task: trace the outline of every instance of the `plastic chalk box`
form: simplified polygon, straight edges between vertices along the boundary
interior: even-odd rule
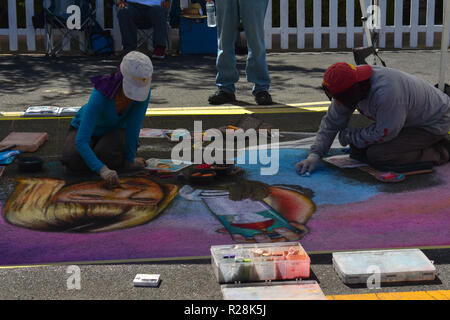
[[[212,265],[213,271],[219,283],[255,282],[261,281],[284,280],[288,280],[308,278],[310,274],[310,259],[300,243],[296,242],[290,242],[288,243],[276,243],[244,244],[216,246],[211,246]]]
[[[379,250],[348,252],[337,252],[332,255],[333,266],[338,275],[345,284],[352,284],[367,283],[370,277],[378,274],[380,282],[433,281],[436,276],[436,269],[432,262],[427,258],[421,250],[417,249],[401,249],[397,250]]]

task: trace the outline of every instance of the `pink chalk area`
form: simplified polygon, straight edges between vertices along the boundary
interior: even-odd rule
[[[450,164],[446,165],[436,168],[436,173],[445,184],[422,190],[400,193],[383,193],[375,196],[365,201],[341,205],[327,205],[321,206],[307,225],[310,231],[301,241],[305,248],[312,251],[323,251],[380,248],[411,247],[450,246]]]
[[[230,235],[215,232],[222,226],[218,220],[202,209],[202,202],[191,202],[177,197],[159,217],[148,223],[137,227],[109,232],[93,234],[87,234],[34,231],[10,225],[4,219],[0,218],[0,265],[15,265],[70,262],[114,261],[180,257],[201,256],[209,255],[209,249],[211,245],[230,243]],[[188,205],[191,210],[185,210]]]

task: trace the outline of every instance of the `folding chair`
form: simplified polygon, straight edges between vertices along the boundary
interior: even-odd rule
[[[383,66],[386,67],[386,63],[384,61],[379,55],[377,45],[379,33],[374,30],[370,30],[368,26],[367,8],[366,5],[365,0],[360,0],[360,3],[362,15],[363,28],[367,38],[368,46],[365,47],[353,48],[353,52],[355,61],[357,65],[370,64],[365,60],[370,57],[373,59],[371,64],[376,65],[376,58],[378,58]],[[375,6],[379,8],[379,0],[373,0]]]
[[[150,40],[154,39],[153,38],[153,28],[150,22],[140,22],[136,23],[138,35],[138,40],[137,45],[138,49],[142,44],[149,43],[151,44],[151,48],[153,48],[153,43],[150,43]]]
[[[154,49],[153,47],[153,43],[149,41],[153,39],[153,27],[152,27],[150,22],[145,22],[139,23],[138,21],[137,25],[138,31],[138,39],[137,46],[138,48],[142,45],[146,43],[150,44],[149,45],[148,47]],[[170,33],[170,26],[168,21],[167,29],[168,28],[166,43],[167,41],[167,50],[171,50]]]
[[[44,6],[44,15],[46,39],[46,55],[56,56],[72,39],[76,39],[79,43],[81,41],[75,36],[75,32],[84,32],[84,53],[89,54],[90,52],[90,35],[93,23],[94,23],[96,11],[93,7],[92,0],[45,0],[51,4],[48,7]],[[67,20],[73,13],[67,13],[68,6],[77,5],[80,9],[81,14],[80,21],[80,29],[70,29],[67,25]],[[58,41],[53,42],[54,29],[61,31],[62,36]]]

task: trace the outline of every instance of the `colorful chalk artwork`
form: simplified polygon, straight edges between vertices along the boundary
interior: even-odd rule
[[[215,246],[211,247],[213,269],[219,282],[224,283],[279,280],[296,279],[308,278],[310,273],[310,259],[299,243],[286,243],[284,244],[251,244],[232,247],[228,246]]]

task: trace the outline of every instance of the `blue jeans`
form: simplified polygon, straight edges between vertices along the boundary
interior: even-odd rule
[[[216,79],[216,84],[219,89],[229,92],[235,92],[235,84],[239,79],[239,73],[236,66],[235,43],[238,36],[238,29],[241,18],[243,24],[247,40],[248,48],[248,54],[246,68],[246,73],[248,82],[254,83],[253,94],[259,91],[268,91],[270,84],[270,78],[266,58],[266,53],[264,37],[264,20],[268,4],[268,0],[215,0],[216,8],[218,39],[218,51],[216,64],[218,72]]]
[[[168,32],[167,19],[167,13],[165,9],[160,6],[148,6],[129,2],[127,8],[123,8],[117,12],[124,50],[129,51],[135,50],[137,47],[137,30],[153,27],[153,38],[154,46],[166,46]]]

